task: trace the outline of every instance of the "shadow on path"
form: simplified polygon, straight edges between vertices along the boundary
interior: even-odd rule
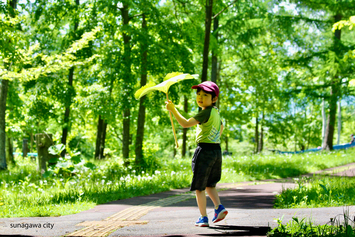
[[[259,226],[261,227],[244,226],[224,225],[216,225],[218,226],[209,227],[209,229],[212,229],[220,233],[210,234],[212,233],[204,234],[183,235],[164,235],[167,237],[177,237],[198,236],[266,236],[266,234],[272,229],[269,227],[265,227]]]
[[[265,236],[272,229],[269,227],[259,227],[245,226],[225,225],[219,225],[211,227],[208,228],[213,229],[217,231],[219,231],[222,233],[210,234],[206,235],[202,234],[199,235],[204,236]]]

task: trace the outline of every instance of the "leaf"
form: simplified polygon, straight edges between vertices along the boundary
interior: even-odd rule
[[[138,90],[136,91],[135,95],[134,95],[136,99],[138,99],[143,96],[140,96],[145,89],[155,86],[156,84],[152,82],[149,82],[149,83],[142,87]]]
[[[166,81],[176,76],[178,76],[184,73],[180,72],[171,72],[173,73],[169,73],[164,77],[163,81]]]
[[[157,90],[166,93],[168,93],[168,91],[171,85],[172,85],[183,80],[189,79],[193,79],[198,78],[198,75],[196,74],[193,75],[180,73],[181,72],[174,72],[166,75],[163,82],[157,85],[150,87],[151,86],[147,86],[138,90],[135,95],[136,99],[138,99],[152,91]]]
[[[56,157],[52,158],[47,162],[54,164],[52,163],[57,163],[59,159]]]
[[[83,160],[79,157],[81,156],[73,156],[72,158],[71,156],[71,161],[75,164],[77,164],[81,162]]]
[[[56,166],[58,168],[66,168],[71,166],[71,162],[59,162],[61,163],[57,163]]]
[[[326,193],[328,194],[328,190],[323,184],[319,184],[323,189],[325,192]]]
[[[42,176],[45,178],[52,176],[54,173],[53,171],[47,171],[45,172],[44,172]]]
[[[91,163],[92,162],[88,162],[83,165],[91,170],[95,170],[96,168],[95,164]]]
[[[49,148],[48,150],[50,154],[55,155],[60,155],[63,150],[65,149],[65,145],[63,144],[57,144],[59,145],[54,145],[50,147]]]

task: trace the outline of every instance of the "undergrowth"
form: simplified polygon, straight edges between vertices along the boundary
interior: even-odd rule
[[[269,237],[331,237],[355,237],[355,229],[354,220],[349,214],[349,209],[345,209],[343,215],[339,215],[334,218],[331,218],[329,222],[323,225],[315,225],[310,221],[304,218],[300,219],[296,217],[293,217],[292,220],[285,224],[282,223],[282,218],[277,219],[278,226],[266,234]]]

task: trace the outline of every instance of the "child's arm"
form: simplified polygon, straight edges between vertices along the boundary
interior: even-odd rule
[[[192,118],[188,119],[188,120],[180,114],[176,108],[175,107],[173,103],[170,100],[165,102],[167,110],[169,110],[174,116],[180,125],[184,128],[192,127],[193,126],[199,124],[199,123],[196,119]]]
[[[224,128],[223,123],[221,125],[220,132],[220,136],[221,136]]]

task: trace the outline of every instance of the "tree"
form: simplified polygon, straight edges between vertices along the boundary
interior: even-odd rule
[[[142,164],[143,158],[143,144],[144,132],[145,118],[146,108],[144,104],[145,96],[141,98],[140,97],[138,113],[137,128],[136,138],[135,145],[135,157],[136,155],[135,162],[137,164]],[[147,81],[147,55],[148,51],[147,42],[145,36],[147,36],[147,27],[146,16],[144,12],[142,15],[142,31],[141,48],[141,75],[140,86],[142,87],[146,85]]]
[[[6,139],[5,126],[6,122],[5,118],[6,114],[6,105],[8,90],[9,81],[6,79],[1,79],[0,96],[0,169],[7,169],[6,158]],[[13,61],[16,56],[15,52],[16,44],[16,34],[14,31],[15,35],[8,34],[3,36],[6,36],[3,38],[5,49],[0,56],[1,59],[7,58],[9,54],[13,54]],[[17,5],[17,0],[9,0],[8,3],[7,10],[9,14],[10,18],[15,18],[16,14],[15,12]],[[14,28],[13,27],[9,20],[8,22],[5,22],[5,27],[8,27],[4,30],[13,30],[8,28]],[[10,64],[5,62],[3,67],[10,68]],[[9,38],[5,37],[10,36]]]
[[[336,30],[332,36],[330,30],[334,23],[338,22],[344,17],[348,17],[354,13],[355,1],[329,1],[289,1],[294,10],[287,11],[284,7],[281,8],[279,17],[276,17],[282,25],[288,27],[287,32],[292,28],[296,29],[292,35],[293,40],[290,42],[293,48],[300,49],[291,56],[292,60],[284,60],[291,63],[288,64],[289,72],[294,78],[294,91],[302,91],[314,97],[324,97],[328,104],[328,116],[323,149],[332,150],[337,107],[337,101],[346,89],[349,78],[354,73],[351,64],[344,64],[343,59],[344,55],[352,48],[354,48],[354,44],[342,38],[340,30]]]
[[[133,80],[131,68],[132,63],[131,60],[131,35],[129,34],[130,30],[129,21],[130,21],[129,10],[129,4],[126,2],[124,2],[122,7],[120,8],[122,20],[123,26],[122,24],[123,47],[123,63],[124,67],[122,69],[123,71],[122,76],[124,83],[125,88],[122,94],[123,94],[122,108],[123,110],[123,121],[122,144],[122,155],[124,159],[127,159],[129,156],[130,132],[131,112],[131,102],[133,101],[132,94],[133,96],[132,82]],[[126,160],[126,164],[130,163]]]
[[[74,72],[75,67],[71,67],[69,70],[68,79],[68,88],[67,86],[68,92],[65,101],[65,109],[63,122],[64,122],[63,126],[63,130],[62,134],[61,143],[65,145],[67,144],[67,140],[68,134],[70,127],[70,109],[75,91],[74,86],[73,88]],[[73,20],[72,32],[69,32],[70,35],[72,35],[72,40],[74,41],[80,38],[77,31],[78,30],[79,22],[79,8],[80,4],[79,0],[75,0],[75,7],[76,11]],[[64,157],[66,152],[65,148],[60,155]]]
[[[183,136],[182,151],[181,150],[182,157],[185,157],[186,156],[187,146],[187,136],[188,128],[183,128]],[[188,100],[187,96],[184,96],[184,111],[187,115],[188,111]]]
[[[204,40],[203,57],[203,62],[202,69],[201,80],[202,82],[207,80],[207,72],[208,68],[209,52],[210,39],[211,31],[212,17],[213,7],[213,0],[206,0],[205,11],[205,36]]]

